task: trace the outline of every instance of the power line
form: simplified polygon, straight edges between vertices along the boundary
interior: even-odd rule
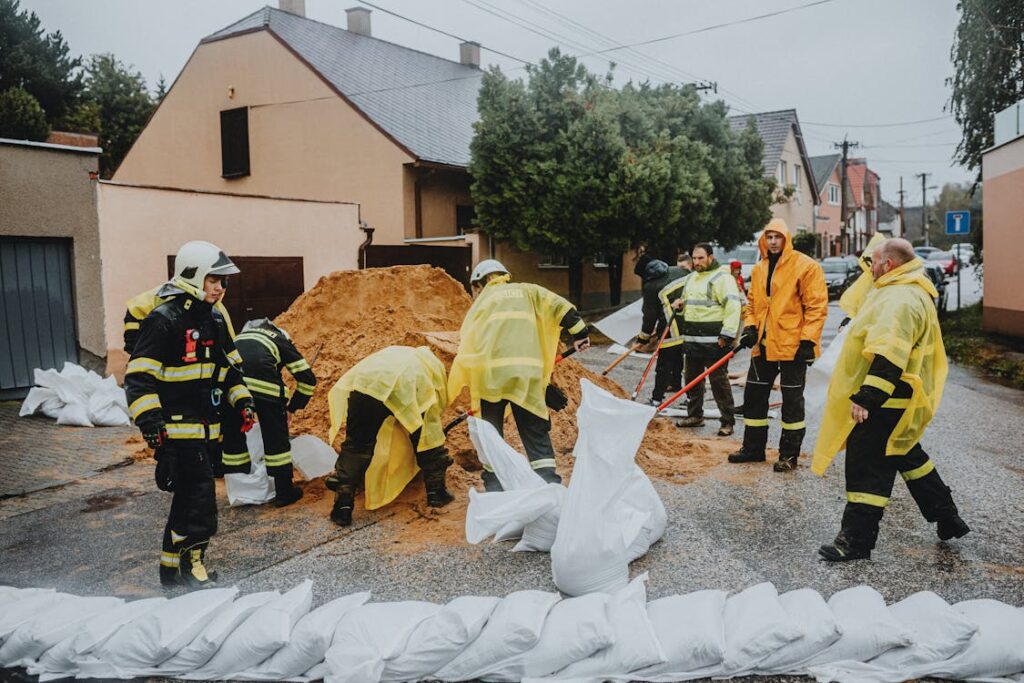
[[[949,114],[944,116],[920,120],[888,123],[866,124],[845,124],[804,121],[803,124],[820,127],[843,128],[875,128],[898,127],[922,124],[946,120],[952,118]]]

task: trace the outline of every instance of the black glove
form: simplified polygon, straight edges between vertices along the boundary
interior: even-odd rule
[[[847,316],[840,322],[839,327],[838,329],[841,330],[848,324],[851,322],[851,317]]]
[[[564,392],[554,384],[549,384],[545,393],[545,402],[548,408],[557,411],[563,410],[568,405],[568,399]]]
[[[757,327],[752,325],[744,328],[740,340],[740,348],[753,348],[757,341]]]
[[[813,363],[815,359],[815,350],[816,346],[814,342],[809,340],[801,340],[797,351],[793,360],[802,361],[809,365]]]
[[[145,425],[140,425],[140,431],[148,446],[153,449],[157,449],[166,443],[168,439],[168,435],[165,426],[162,422],[153,422]]]
[[[159,490],[170,492],[174,490],[176,475],[176,459],[171,450],[166,448],[161,448],[156,451],[155,455],[157,462],[155,473],[155,481]]]

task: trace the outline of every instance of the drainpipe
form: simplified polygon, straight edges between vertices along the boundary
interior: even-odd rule
[[[366,248],[372,244],[374,228],[369,227],[366,221],[360,219],[359,224],[359,229],[363,231],[366,235],[366,239],[361,243],[358,249],[358,269],[366,269],[366,259],[365,252]]]

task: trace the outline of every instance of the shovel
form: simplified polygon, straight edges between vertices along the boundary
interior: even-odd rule
[[[606,376],[613,369],[632,353],[640,348],[641,344],[637,343],[630,347],[603,370],[601,374],[602,376]]]
[[[659,354],[662,344],[666,338],[671,328],[671,321],[665,328],[660,339],[657,347],[649,360],[644,372],[634,391],[631,396],[631,400],[635,401],[647,378],[649,373],[655,362]]]
[[[701,382],[714,371],[724,364],[735,355],[735,350],[729,352],[713,364],[697,377],[661,404],[656,411],[660,412],[667,408],[694,387]]]

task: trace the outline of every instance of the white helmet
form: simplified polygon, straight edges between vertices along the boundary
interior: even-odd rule
[[[202,300],[205,296],[203,292],[205,278],[209,275],[227,276],[241,272],[219,247],[208,242],[202,241],[191,241],[184,244],[179,250],[175,258],[173,284],[191,295]]]
[[[486,259],[477,264],[471,274],[470,283],[475,284],[484,280],[489,275],[496,273],[508,274],[508,270],[498,261],[494,259]]]

